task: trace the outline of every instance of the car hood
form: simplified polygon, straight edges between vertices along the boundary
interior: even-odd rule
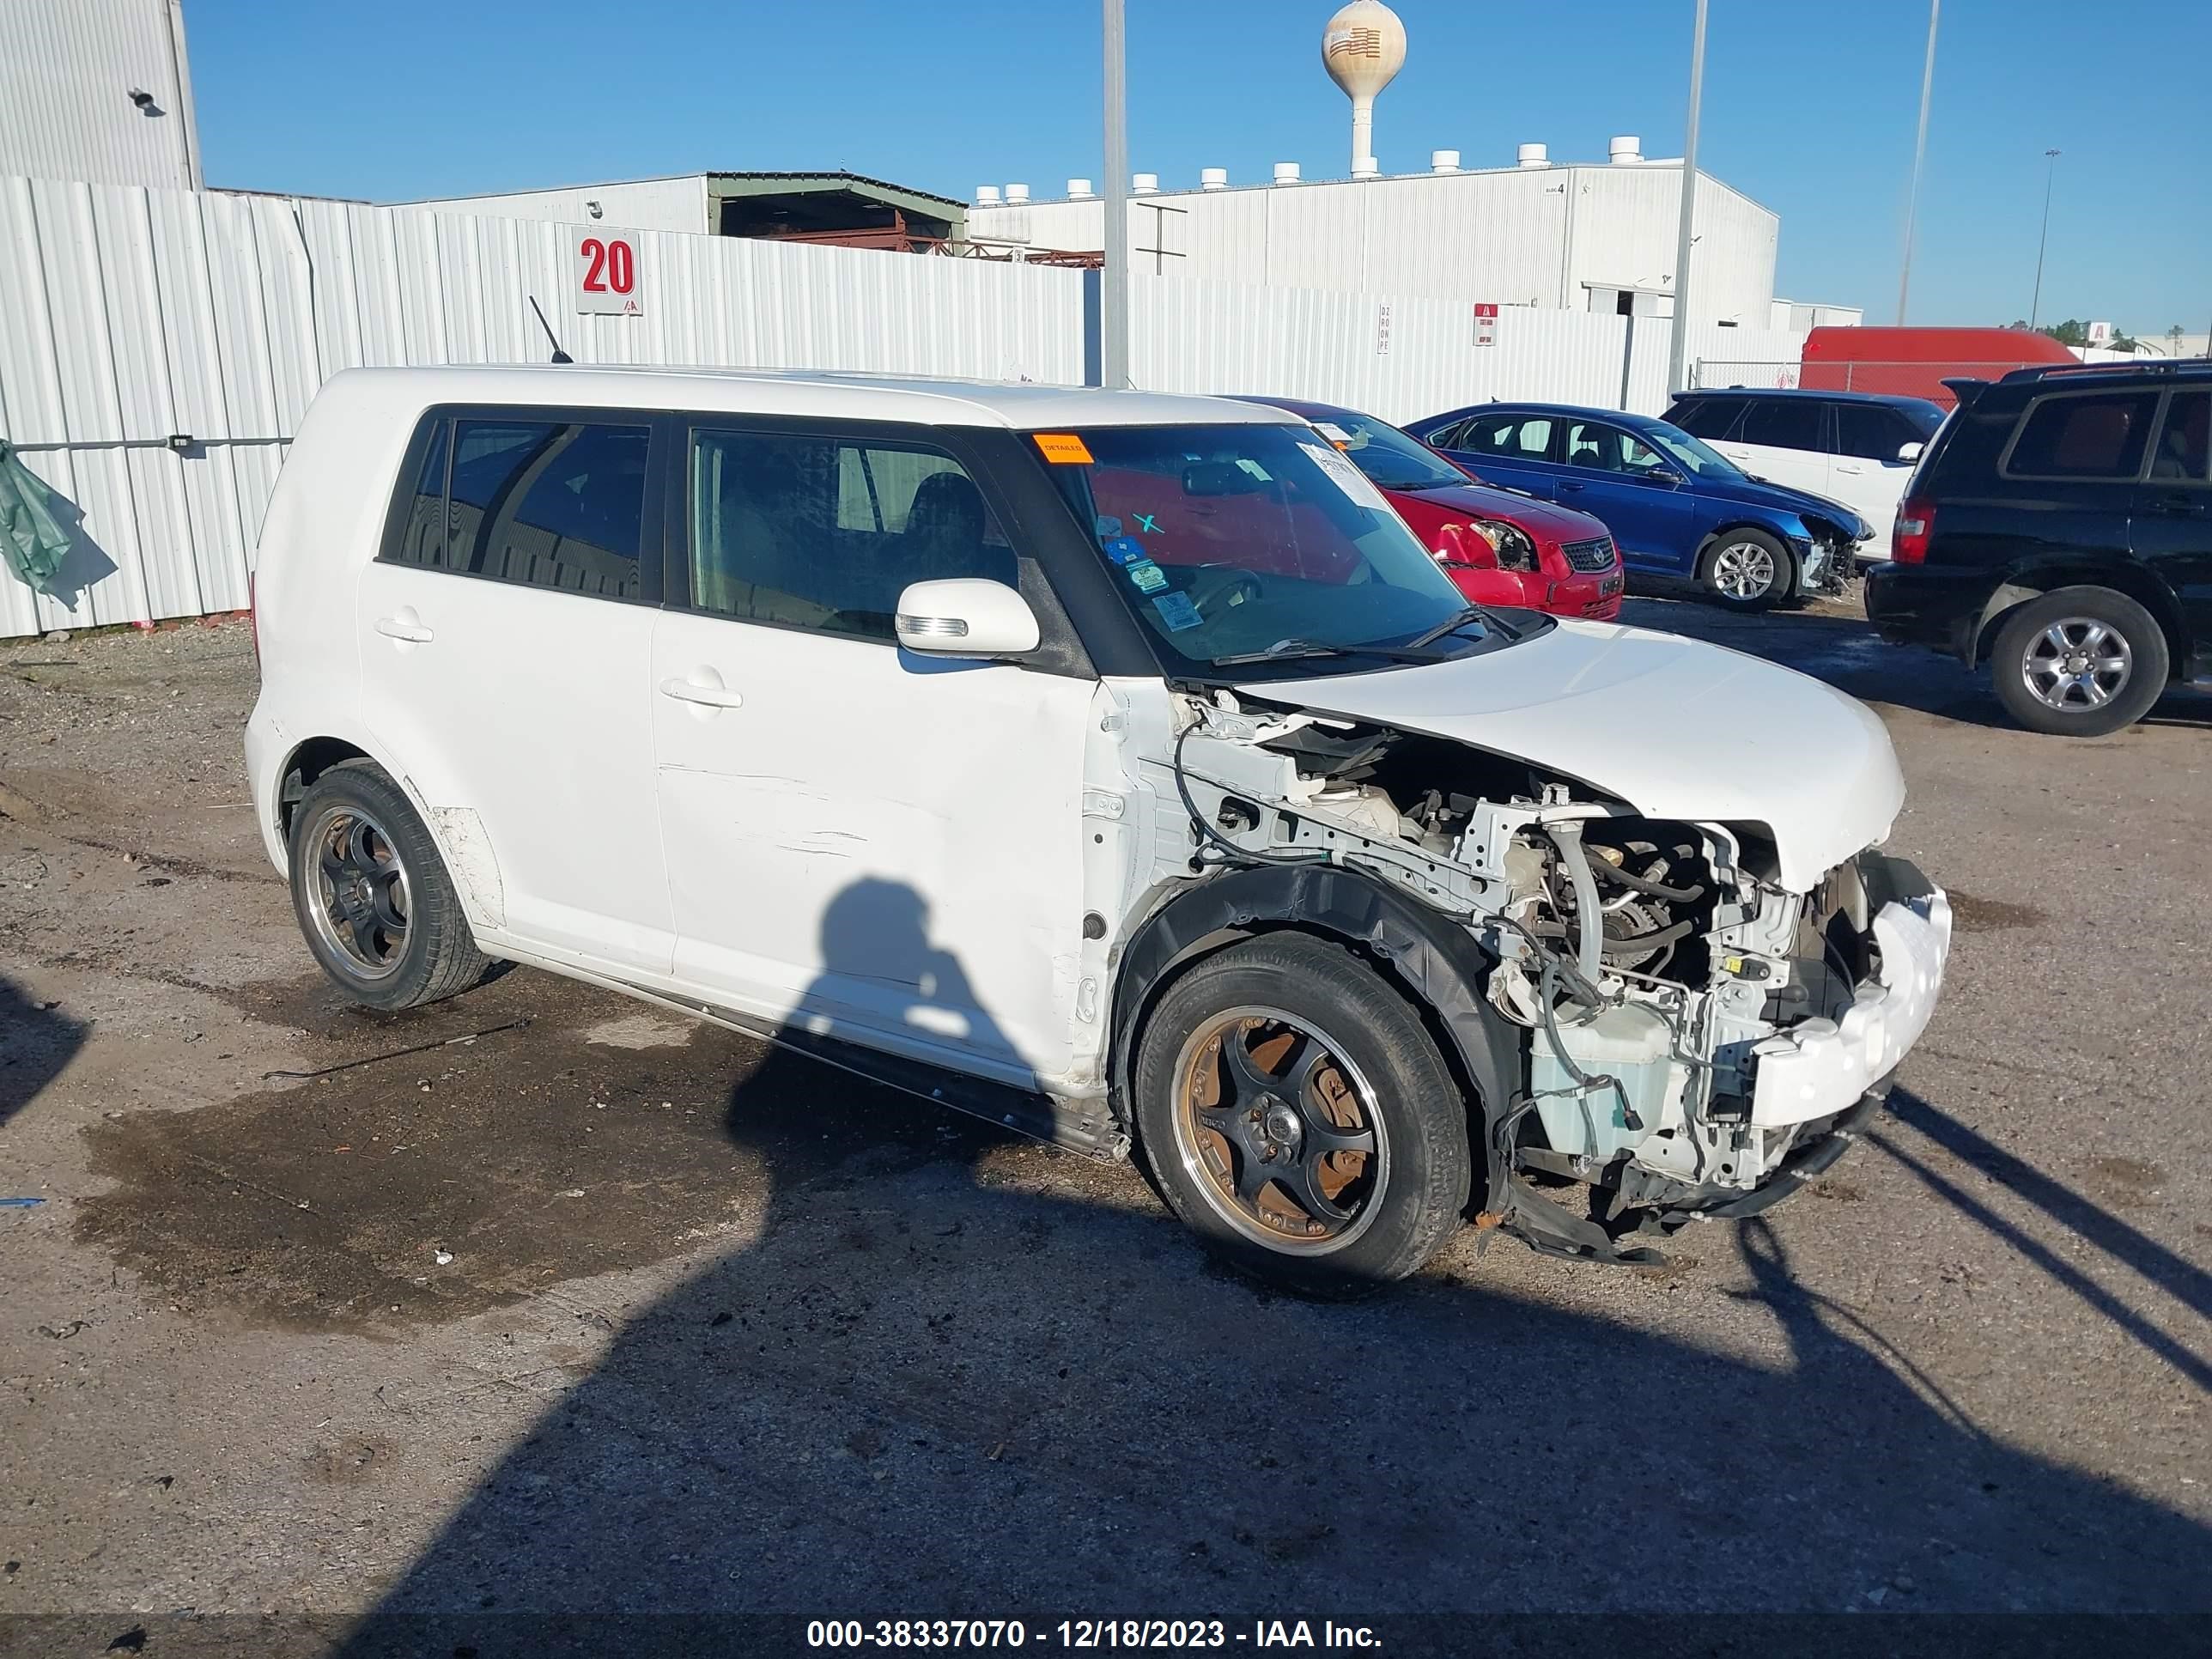
[[[1864,530],[1870,535],[1872,530],[1856,513],[1844,504],[1807,492],[1748,477],[1738,480],[1698,478],[1690,486],[1697,495],[1705,500],[1729,501],[1797,514],[1814,513],[1851,531]]]
[[[1831,867],[1887,836],[1905,796],[1902,776],[1886,727],[1865,706],[1815,679],[1734,651],[1646,629],[1565,620],[1544,634],[1504,648],[1444,662],[1362,674],[1268,684],[1262,695],[1309,709],[1450,739],[1577,779],[1653,817],[1764,825],[1777,846],[1782,884],[1793,891],[1808,891]]]
[[[1608,536],[1603,521],[1589,514],[1513,491],[1471,482],[1468,484],[1414,492],[1388,490],[1384,492],[1403,515],[1408,512],[1431,520],[1457,520],[1488,517],[1510,521],[1541,540],[1566,543]]]

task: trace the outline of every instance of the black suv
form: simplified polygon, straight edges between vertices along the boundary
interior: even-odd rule
[[[1990,661],[2000,699],[2020,724],[2039,732],[2086,736],[2112,732],[2140,720],[2172,682],[2212,682],[2212,359],[2022,369],[1991,383],[1950,381],[1960,404],[1918,464],[1896,520],[1893,562],[1869,573],[1864,595],[1869,617],[1885,640],[1945,647],[1969,665]]]

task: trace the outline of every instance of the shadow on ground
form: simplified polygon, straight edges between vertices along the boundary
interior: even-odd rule
[[[1828,609],[1785,610],[1751,615],[1730,612],[1684,588],[1639,582],[1638,592],[1625,603],[1620,618],[1624,623],[1695,637],[1800,670],[1868,702],[1906,709],[1961,723],[2016,729],[1990,688],[1988,669],[1969,671],[1954,659],[1927,649],[1888,645],[1860,615],[1839,615]],[[2212,729],[2212,696],[2178,688],[2164,697],[2142,724]],[[2124,732],[2104,742],[2124,741]]]
[[[86,1026],[59,1011],[54,1004],[35,1000],[14,981],[0,975],[0,1127],[31,1103],[62,1072],[85,1041]]]
[[[755,1067],[726,1097],[722,1131],[749,1161],[774,1166],[799,1127],[834,1121],[843,1161],[763,1193],[764,1230],[627,1324],[595,1372],[564,1396],[471,1497],[351,1638],[348,1655],[594,1651],[618,1640],[621,1619],[745,1611],[858,1617],[1074,1613],[1397,1613],[1623,1609],[1839,1611],[1887,1604],[1981,1611],[2158,1609],[2203,1603],[2206,1529],[2163,1507],[2003,1444],[1878,1344],[1852,1315],[1800,1284],[1780,1234],[1759,1220],[1735,1235],[1754,1304],[1787,1343],[1777,1366],[1655,1335],[1589,1311],[1601,1269],[1560,1267],[1557,1301],[1536,1304],[1438,1272],[1362,1305],[1318,1305],[1274,1295],[1217,1272],[1128,1175],[963,1136],[933,1158],[870,1125],[927,1111],[781,1055]],[[913,937],[863,941],[862,966],[933,960],[919,903],[894,912]],[[545,1617],[576,1614],[559,1646]]]

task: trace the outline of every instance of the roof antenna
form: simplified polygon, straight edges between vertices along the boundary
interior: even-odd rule
[[[562,349],[558,340],[533,295],[526,295],[552,348],[551,363],[557,365],[573,364],[574,359]]]

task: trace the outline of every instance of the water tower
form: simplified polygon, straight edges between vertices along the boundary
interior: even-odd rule
[[[1352,172],[1354,178],[1376,178],[1380,169],[1372,151],[1372,110],[1374,100],[1401,69],[1407,55],[1407,36],[1401,20],[1381,0],[1350,0],[1326,24],[1322,49],[1324,66],[1330,77],[1352,101]]]

